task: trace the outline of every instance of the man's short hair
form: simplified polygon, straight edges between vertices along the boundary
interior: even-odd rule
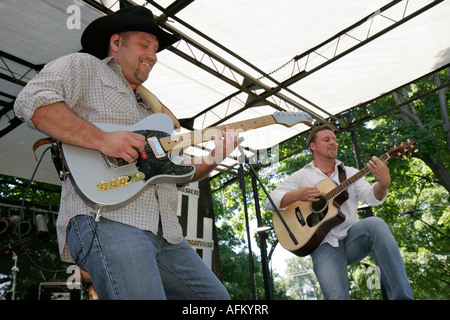
[[[317,135],[317,133],[323,130],[329,130],[334,132],[333,128],[329,125],[324,124],[326,125],[321,125],[314,128],[313,128],[308,137],[308,145],[309,147],[312,142],[315,142]]]

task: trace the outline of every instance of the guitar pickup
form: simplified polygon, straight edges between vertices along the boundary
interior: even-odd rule
[[[123,175],[119,177],[115,178],[114,178],[100,182],[96,185],[97,190],[100,191],[106,191],[112,189],[130,184],[136,182],[144,180],[145,176],[145,174],[141,172],[137,172],[127,175]]]
[[[102,160],[107,169],[112,169],[120,167],[127,165],[129,165],[129,163],[125,161],[125,160],[121,158],[117,158],[104,155],[105,154],[100,153]]]
[[[166,156],[166,154],[163,149],[158,140],[156,137],[151,137],[147,139],[147,140],[156,158],[161,158]]]

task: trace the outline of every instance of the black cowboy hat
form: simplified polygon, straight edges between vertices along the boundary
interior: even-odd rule
[[[153,15],[151,11],[141,6],[133,6],[121,9],[110,15],[99,18],[90,23],[84,31],[81,38],[81,44],[84,51],[93,55],[100,59],[105,58],[108,53],[109,41],[112,35],[127,31],[140,31],[149,33],[155,35],[159,43],[159,52],[181,39],[177,35],[173,35],[161,29],[156,23]]]

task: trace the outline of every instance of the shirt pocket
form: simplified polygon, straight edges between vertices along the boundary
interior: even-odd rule
[[[130,89],[124,86],[124,84],[105,76],[101,77],[102,92],[104,104],[106,110],[110,110],[114,113],[126,113],[128,117],[124,117],[130,119],[130,115],[134,115],[137,109],[136,104],[137,104],[134,97],[131,93]]]

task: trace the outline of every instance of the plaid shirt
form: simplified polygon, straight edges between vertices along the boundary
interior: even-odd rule
[[[109,57],[102,61],[88,54],[77,53],[62,57],[46,65],[39,74],[32,79],[17,97],[14,108],[17,116],[34,129],[31,118],[37,108],[59,102],[64,101],[71,110],[81,117],[91,122],[104,123],[112,123],[118,125],[132,125],[152,113],[148,105],[137,97],[128,84],[122,73],[121,68],[114,58]],[[183,240],[182,231],[177,218],[177,188],[175,184],[160,184],[148,187],[133,202],[119,209],[110,211],[104,210],[102,216],[106,218],[152,232],[156,235],[160,216],[164,237],[169,243],[177,244]],[[58,242],[62,261],[74,262],[66,243],[66,229],[69,222],[74,216],[81,214],[95,216],[96,212],[84,202],[75,190],[69,178],[63,182],[62,189],[60,211],[58,215],[57,226]]]

